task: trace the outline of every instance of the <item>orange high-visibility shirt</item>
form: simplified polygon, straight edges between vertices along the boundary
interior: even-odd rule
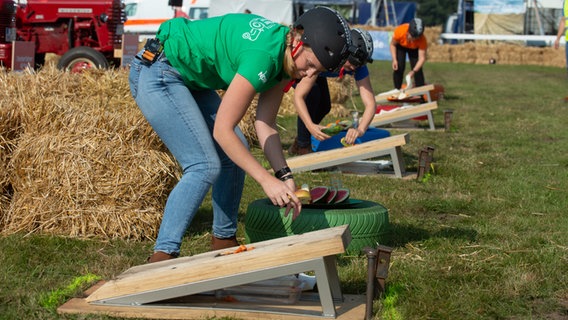
[[[411,49],[416,49],[427,50],[427,41],[423,33],[418,39],[410,40],[407,36],[409,26],[408,22],[404,24],[402,24],[395,28],[392,39],[397,43],[404,47]]]

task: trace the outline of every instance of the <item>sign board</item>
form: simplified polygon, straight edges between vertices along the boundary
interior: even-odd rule
[[[131,63],[132,60],[138,52],[139,42],[139,35],[134,33],[130,34],[124,34],[122,41],[122,50],[121,67],[128,67]]]
[[[19,41],[14,41],[12,47],[12,71],[22,71],[29,67],[33,69],[35,62],[35,42]]]
[[[390,40],[391,42],[393,31],[379,31],[369,30],[369,34],[370,34],[373,40],[373,51],[372,60],[392,60],[390,49]]]

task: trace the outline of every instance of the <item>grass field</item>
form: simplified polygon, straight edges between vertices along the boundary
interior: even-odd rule
[[[434,116],[438,127],[443,127],[443,109],[455,110],[450,132],[410,130],[410,143],[403,148],[407,170],[416,172],[418,151],[427,145],[435,148],[432,174],[422,181],[395,179],[383,175],[369,176],[343,175],[343,184],[350,189],[353,197],[379,202],[389,209],[391,229],[386,245],[394,248],[387,284],[387,293],[374,304],[376,319],[568,319],[568,129],[568,103],[563,100],[568,94],[568,81],[565,69],[548,67],[430,63],[425,68],[427,82],[444,85],[445,96]],[[66,298],[80,293],[94,278],[111,279],[131,266],[143,263],[153,247],[151,242],[101,241],[19,234],[0,238],[0,319],[109,319],[101,316],[60,316],[54,311]],[[365,294],[366,260],[363,256],[341,256],[338,262],[343,293]],[[206,201],[190,230],[181,252],[196,254],[208,250],[212,206]],[[375,92],[383,92],[392,88],[389,62],[376,62],[370,65]],[[259,186],[248,177],[241,207],[241,222],[249,202],[265,196]],[[322,172],[297,174],[298,183],[320,184],[329,181],[329,174]],[[281,118],[283,142],[289,146],[294,136],[295,118]],[[392,129],[392,133],[402,133],[405,129]],[[242,223],[238,236],[244,237]],[[362,108],[356,96],[353,103]]]

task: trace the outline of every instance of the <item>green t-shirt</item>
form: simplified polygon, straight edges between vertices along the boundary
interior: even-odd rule
[[[247,79],[258,92],[266,91],[288,76],[283,71],[283,59],[286,43],[286,35],[289,31],[288,27],[274,22],[253,14],[228,14],[228,15],[193,21],[183,18],[174,18],[163,23],[158,30],[157,37],[164,45],[165,54],[171,65],[180,72],[187,86],[192,89],[226,89],[237,73]]]

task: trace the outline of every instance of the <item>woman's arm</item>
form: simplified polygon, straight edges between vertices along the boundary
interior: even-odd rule
[[[347,131],[345,139],[345,142],[349,144],[353,144],[357,138],[362,136],[367,130],[375,114],[376,110],[376,105],[375,98],[370,79],[370,75],[356,82],[359,89],[359,92],[365,108],[363,115],[360,117],[358,125],[356,129],[352,128]]]
[[[559,43],[562,36],[563,35],[565,34],[565,28],[566,26],[565,21],[565,17],[563,16],[560,21],[559,24],[557,35],[554,44],[554,48],[557,49],[559,48]]]
[[[408,73],[412,76],[419,70],[421,69],[424,64],[426,60],[426,49],[419,49],[418,54],[418,60],[416,64],[413,69]]]
[[[241,75],[237,74],[232,81],[222,99],[216,118],[213,133],[214,138],[229,157],[234,162],[256,181],[261,185],[268,198],[276,205],[285,206],[291,202],[294,209],[293,219],[300,213],[301,205],[299,200],[294,194],[295,188],[293,179],[283,182],[271,175],[254,157],[240,140],[233,129],[239,124],[256,93],[254,87]],[[275,170],[278,170],[286,165],[282,150],[279,136],[275,124],[276,116],[282,96],[282,89],[286,82],[269,90],[270,94],[260,94],[255,125],[258,137],[268,159]],[[280,94],[273,89],[279,88]]]
[[[392,38],[390,45],[390,51],[392,59],[392,69],[394,70],[398,70],[397,51],[396,46],[399,44],[393,39]]]

